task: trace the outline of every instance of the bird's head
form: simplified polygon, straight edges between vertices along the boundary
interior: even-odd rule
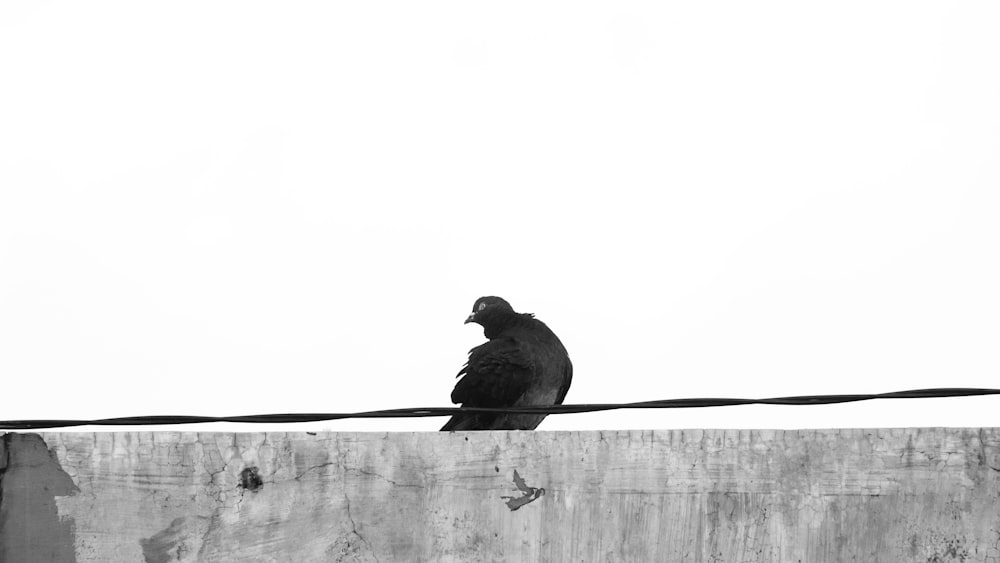
[[[473,322],[482,325],[485,329],[490,323],[490,321],[506,314],[515,314],[510,304],[502,298],[493,296],[487,296],[477,299],[474,305],[472,312],[465,321],[466,324]]]

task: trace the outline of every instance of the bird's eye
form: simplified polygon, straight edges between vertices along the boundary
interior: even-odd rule
[[[486,303],[484,302],[478,305],[477,311],[481,311],[486,308]]]

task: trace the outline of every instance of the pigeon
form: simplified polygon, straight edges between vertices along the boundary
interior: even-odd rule
[[[482,326],[488,341],[470,350],[468,361],[458,374],[459,379],[451,395],[451,401],[464,407],[501,408],[505,407],[558,405],[563,402],[572,381],[572,366],[566,350],[557,336],[543,323],[530,314],[516,313],[508,302],[499,297],[487,296],[478,299],[465,323],[476,323]],[[440,431],[477,430],[534,430],[546,416],[545,414],[514,414],[471,413],[454,415]]]

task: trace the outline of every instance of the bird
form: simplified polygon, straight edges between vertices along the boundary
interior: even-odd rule
[[[487,296],[476,299],[472,312],[464,322],[480,324],[488,341],[470,350],[468,360],[458,374],[459,379],[451,395],[451,401],[464,407],[496,408],[526,406],[545,406],[562,404],[572,381],[572,365],[565,348],[557,336],[542,322],[529,313],[517,313],[506,300],[495,296]],[[455,415],[442,427],[440,431],[489,430],[534,430],[547,414],[462,413]]]

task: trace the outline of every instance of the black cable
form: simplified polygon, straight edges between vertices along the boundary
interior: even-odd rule
[[[1000,394],[1000,389],[978,388],[935,388],[872,394],[857,394],[798,396],[758,399],[720,398],[697,398],[673,399],[627,403],[574,404],[546,406],[502,408],[453,407],[449,408],[407,408],[348,413],[305,413],[226,416],[196,416],[174,415],[125,417],[90,420],[22,420],[0,421],[0,429],[27,430],[90,425],[102,426],[172,425],[216,422],[267,423],[280,424],[366,418],[411,418],[448,416],[465,413],[550,414],[563,414],[593,412],[624,409],[696,408],[756,404],[781,405],[812,405],[833,404],[878,399],[936,398],[993,395]]]

